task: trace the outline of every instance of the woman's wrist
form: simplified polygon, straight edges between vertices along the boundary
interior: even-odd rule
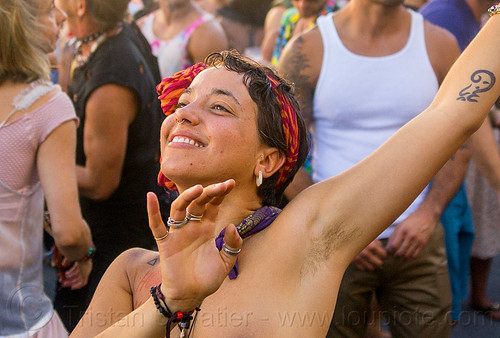
[[[172,311],[167,304],[167,301],[161,289],[161,282],[159,285],[151,288],[150,292],[152,296],[154,304],[159,312],[163,317],[167,319],[166,326],[166,337],[170,337],[170,332],[173,327],[179,322],[183,330],[189,327],[193,318],[193,313],[200,310],[196,307],[189,311],[176,310]],[[185,303],[180,306],[187,306],[187,309],[191,307]]]
[[[191,299],[180,299],[169,297],[169,293],[165,290],[165,286],[161,282],[157,287],[159,296],[168,308],[172,312],[188,312],[192,311],[196,308],[201,304],[201,300],[199,301],[193,298]]]
[[[75,261],[78,262],[85,262],[89,260],[95,255],[96,249],[93,243],[92,243],[86,254],[81,258]]]

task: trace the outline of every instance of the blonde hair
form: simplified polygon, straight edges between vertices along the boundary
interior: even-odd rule
[[[50,69],[48,60],[42,48],[42,42],[45,38],[41,32],[40,25],[37,19],[37,14],[38,9],[35,4],[36,0],[0,0],[0,83],[10,80],[14,82],[23,82],[28,83],[40,79],[48,79]]]

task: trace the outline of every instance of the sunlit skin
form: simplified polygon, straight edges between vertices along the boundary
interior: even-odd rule
[[[231,178],[235,179],[238,185],[236,189],[240,187],[256,192],[254,166],[248,163],[256,163],[263,150],[268,147],[262,145],[257,134],[257,106],[252,100],[245,86],[241,86],[243,75],[223,69],[210,68],[204,71],[197,76],[188,90],[180,97],[178,107],[175,113],[165,119],[161,131],[161,142],[162,158],[161,169],[164,174],[176,183],[180,191],[196,184],[206,185],[222,181]],[[192,139],[196,144],[172,142],[177,137]],[[184,121],[178,125],[176,121]],[[188,170],[190,175],[185,175]]]
[[[42,46],[45,53],[49,53],[55,50],[57,45],[57,42],[59,38],[59,29],[62,24],[66,19],[65,13],[56,5],[54,0],[41,0],[39,6],[39,10],[37,14],[41,29],[46,40]]]
[[[101,280],[90,307],[73,333],[74,338],[92,336],[104,331],[104,336],[116,337],[121,336],[164,337],[166,319],[157,309],[145,285],[162,281],[161,288],[171,311],[188,311],[201,304],[201,309],[191,337],[318,337],[326,335],[342,276],[352,259],[403,212],[443,165],[481,124],[500,92],[498,83],[474,103],[455,100],[458,94],[476,69],[485,69],[497,75],[500,71],[497,55],[500,50],[498,40],[499,18],[493,20],[452,69],[431,106],[406,125],[370,156],[344,173],[314,185],[300,193],[282,212],[269,227],[247,238],[238,245],[236,235],[229,244],[232,248],[243,248],[238,256],[240,273],[235,281],[226,278],[230,261],[228,255],[214,248],[213,234],[218,227],[228,224],[231,218],[241,220],[241,216],[259,202],[255,197],[255,189],[239,190],[239,184],[246,187],[255,177],[255,169],[267,170],[265,164],[259,160],[261,148],[264,153],[271,150],[257,141],[254,116],[239,113],[246,109],[220,115],[209,103],[208,93],[221,89],[227,90],[240,102],[246,100],[240,75],[227,74],[221,68],[204,71],[193,83],[191,92],[181,98],[181,109],[165,123],[162,133],[163,171],[184,191],[172,205],[171,217],[177,220],[186,214],[186,206],[194,214],[203,214],[203,221],[190,221],[182,229],[174,229],[165,239],[157,239],[159,252],[137,249],[127,251],[115,260]],[[193,135],[203,147],[169,147],[167,141],[178,129],[192,124]],[[163,238],[166,232],[153,194],[148,194],[148,214],[153,235]],[[282,317],[287,314],[315,315],[321,321],[283,325]],[[241,174],[230,168],[230,152],[247,165]],[[207,184],[225,179],[234,174],[239,177],[214,186],[185,188],[194,183]],[[263,154],[273,164],[267,174],[273,174],[281,165],[275,155]],[[191,162],[205,164],[205,169],[191,168]],[[207,275],[207,266],[214,266],[217,270]],[[169,159],[178,163],[176,167],[165,162]],[[175,127],[174,117],[183,123]],[[189,178],[180,177],[182,169]],[[218,79],[213,83],[207,74]],[[220,288],[215,291],[216,282],[220,282]],[[99,315],[101,320],[97,324],[95,318]],[[246,111],[255,111],[254,105]],[[486,46],[491,53],[484,53]],[[246,127],[243,121],[252,123]],[[248,176],[253,172],[252,180]]]

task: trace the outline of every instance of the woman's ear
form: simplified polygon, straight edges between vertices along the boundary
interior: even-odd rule
[[[82,17],[86,12],[87,10],[87,4],[86,0],[78,0],[77,5],[77,13],[78,17]]]
[[[270,148],[265,149],[260,152],[254,172],[255,176],[259,177],[259,171],[263,172],[261,177],[266,178],[270,177],[276,172],[284,165],[285,161],[285,156],[276,148]]]

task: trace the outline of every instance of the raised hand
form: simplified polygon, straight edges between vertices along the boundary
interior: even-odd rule
[[[178,223],[178,227],[171,226],[169,232],[161,218],[158,201],[153,192],[147,195],[149,223],[159,249],[162,278],[162,291],[166,298],[167,304],[171,311],[189,311],[200,305],[201,301],[218,289],[235,263],[236,255],[229,253],[241,249],[242,241],[234,225],[228,225],[225,234],[226,250],[219,251],[215,245],[216,220],[220,204],[235,185],[234,179],[208,186],[204,188],[200,185],[194,186],[180,194],[178,198],[172,203],[170,218]],[[183,225],[186,216],[191,217]],[[196,216],[202,216],[201,220],[197,220]]]

